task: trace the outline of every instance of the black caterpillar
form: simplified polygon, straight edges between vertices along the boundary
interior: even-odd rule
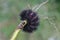
[[[23,31],[31,33],[32,32],[37,29],[37,28],[39,24],[39,19],[36,12],[31,11],[33,10],[27,9],[29,10],[23,10],[20,14],[21,20],[27,20],[27,23],[23,29]]]

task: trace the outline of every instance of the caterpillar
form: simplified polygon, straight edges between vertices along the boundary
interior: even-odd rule
[[[31,33],[32,32],[36,30],[39,24],[39,18],[36,12],[35,12],[30,9],[26,9],[28,10],[23,10],[20,14],[19,16],[21,17],[21,20],[27,20],[27,23],[23,29],[23,31]]]

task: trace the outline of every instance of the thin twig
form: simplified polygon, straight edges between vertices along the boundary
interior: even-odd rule
[[[34,10],[36,9],[38,5],[36,5],[31,9]]]
[[[59,31],[55,23],[51,22],[48,18],[49,23],[52,25],[53,25],[53,26],[56,30],[58,33],[59,35]]]
[[[33,11],[38,11],[39,8],[48,2],[48,0],[44,2],[37,6],[37,8]],[[33,6],[32,10],[34,8]]]

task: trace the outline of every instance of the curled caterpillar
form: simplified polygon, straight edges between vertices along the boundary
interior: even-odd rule
[[[23,10],[20,14],[21,20],[27,20],[27,23],[23,29],[23,31],[31,33],[32,32],[37,29],[37,28],[39,24],[39,19],[36,12],[31,11],[33,10],[27,9],[29,10]]]

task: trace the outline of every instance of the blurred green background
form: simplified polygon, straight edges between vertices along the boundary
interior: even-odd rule
[[[49,2],[41,7],[37,12],[40,19],[40,24],[37,30],[37,31],[34,32],[30,34],[31,33],[27,33],[22,31],[19,33],[17,38],[15,39],[18,40],[60,40],[60,0],[49,0]],[[27,9],[28,9],[28,5],[30,4],[31,8],[38,4],[40,4],[45,1],[47,0],[0,0],[0,40],[9,40],[11,38],[12,34],[17,26],[20,22],[20,19],[19,14],[22,10]]]

